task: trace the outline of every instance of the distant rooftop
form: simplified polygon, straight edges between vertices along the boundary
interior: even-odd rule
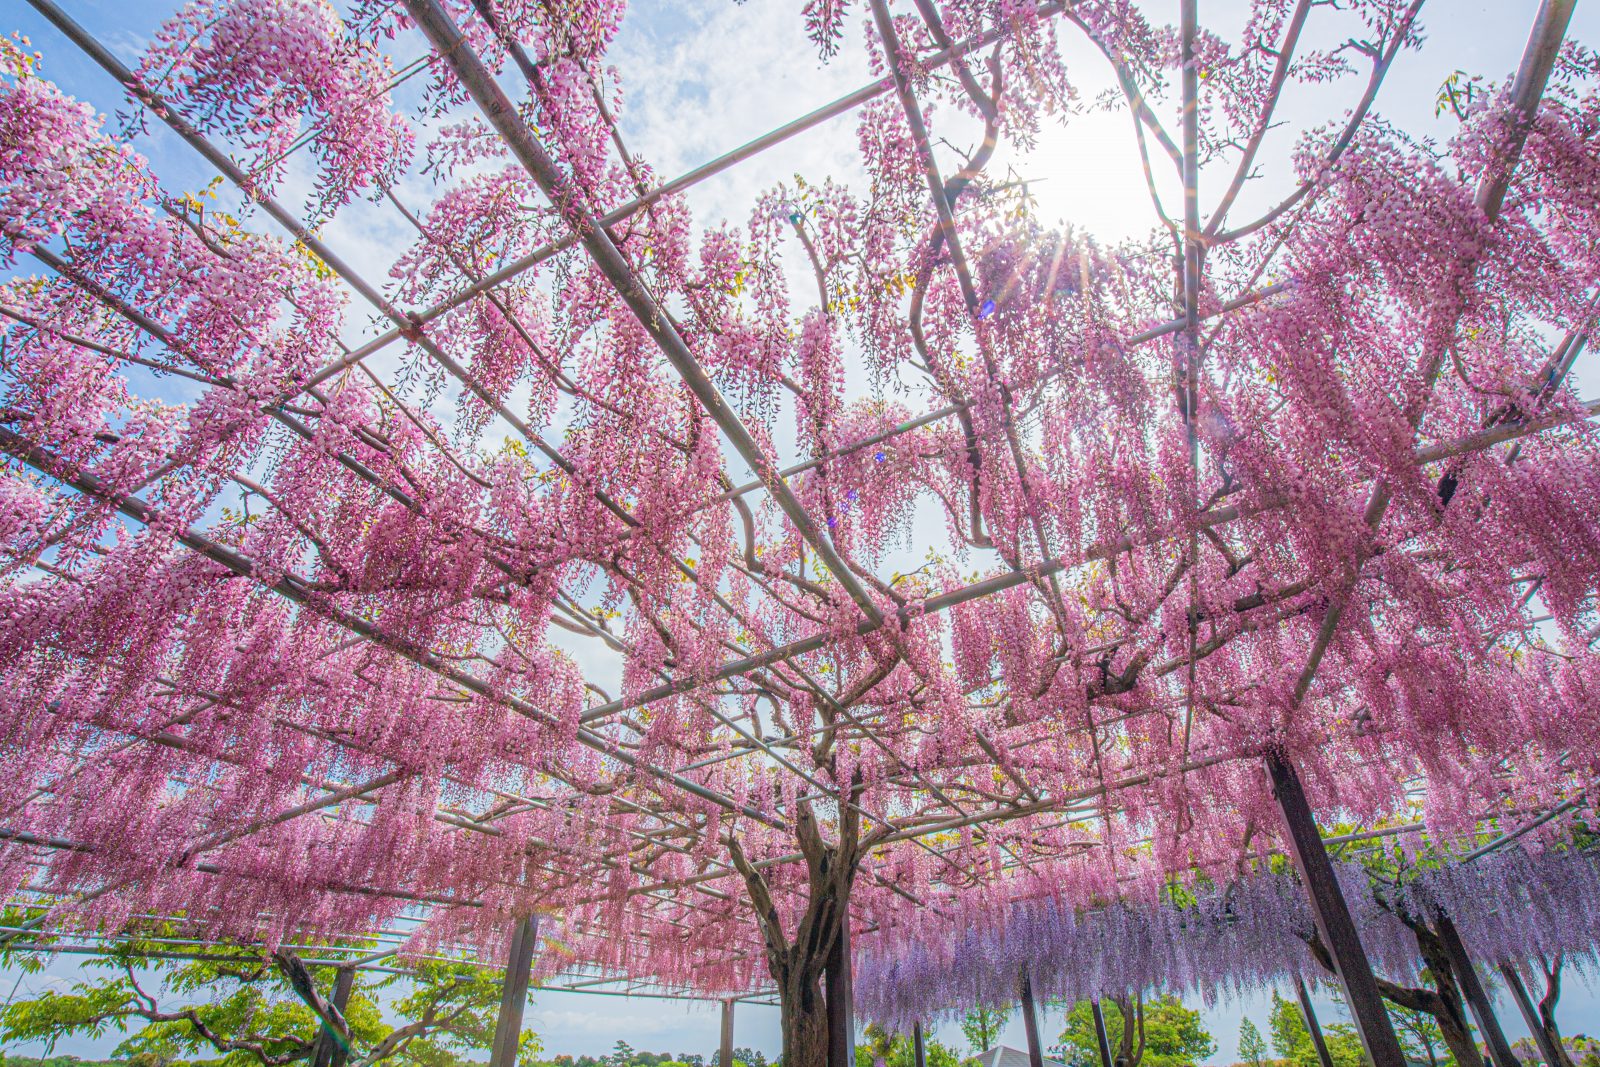
[[[1031,1067],[1027,1052],[1006,1046],[997,1046],[980,1053],[975,1059],[979,1067]],[[1066,1067],[1061,1061],[1047,1057],[1043,1059],[1043,1067]]]

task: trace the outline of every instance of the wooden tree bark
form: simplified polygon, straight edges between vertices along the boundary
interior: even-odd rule
[[[1435,990],[1412,990],[1382,982],[1384,995],[1402,1006],[1427,1012],[1436,1018],[1447,1046],[1458,1065],[1483,1063],[1483,1059],[1473,1039],[1466,1008],[1453,962],[1443,940],[1433,929],[1421,921],[1408,920],[1423,960],[1434,981]]]
[[[1546,981],[1546,989],[1538,1004],[1541,1028],[1559,1055],[1561,1062],[1568,1065],[1572,1063],[1564,1045],[1555,1018],[1554,1011],[1560,995],[1562,969],[1565,957],[1557,955],[1553,964],[1543,968]]]
[[[1114,1067],[1140,1067],[1146,1048],[1145,1021],[1141,994],[1114,996],[1111,1000],[1117,1005],[1122,1018],[1122,1029],[1117,1053],[1113,1060]]]
[[[808,898],[792,935],[788,935],[766,879],[750,861],[736,837],[730,835],[725,839],[732,863],[746,881],[749,901],[762,932],[768,965],[780,1005],[784,1067],[829,1067],[829,1020],[822,982],[830,958],[844,939],[843,926],[847,922],[850,891],[861,858],[871,845],[860,836],[858,811],[849,804],[841,804],[840,839],[833,845],[824,840],[808,801],[797,807],[796,830],[801,853],[806,859]]]
[[[922,1025],[919,1021],[913,1024],[913,1035],[914,1067],[926,1067],[926,1052]]]
[[[1560,977],[1564,959],[1558,955],[1553,965],[1542,968],[1546,979],[1546,989],[1537,1007],[1533,1003],[1519,973],[1507,963],[1502,963],[1499,968],[1548,1067],[1576,1067],[1564,1045],[1554,1017],[1554,1008],[1560,994]]]
[[[319,1033],[312,1059],[314,1067],[343,1067],[348,1058],[348,1045],[340,1041],[325,1024]],[[342,1016],[345,1011],[353,988],[354,970],[342,968],[337,971],[330,1001],[332,1005]]]
[[[343,1005],[324,998],[316,988],[308,968],[296,954],[280,948],[272,954],[274,962],[294,992],[317,1016],[323,1028],[313,1047],[313,1056],[323,1044],[323,1037],[331,1037],[337,1045],[348,1047],[351,1032],[343,1014]],[[349,992],[348,985],[344,993],[347,1003]],[[335,997],[338,992],[336,980]]]

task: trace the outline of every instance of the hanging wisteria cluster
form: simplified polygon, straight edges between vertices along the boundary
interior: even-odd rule
[[[1163,26],[1126,1],[809,4],[793,31],[871,67],[863,88],[679,179],[659,175],[623,134],[624,73],[609,65],[623,4],[558,0],[360,2],[344,15],[322,0],[196,0],[173,13],[131,70],[49,0],[30,2],[128,92],[94,105],[68,97],[20,40],[0,46],[0,293],[4,347],[0,439],[0,893],[39,907],[5,936],[179,914],[201,935],[273,940],[423,916],[412,948],[503,944],[512,917],[548,912],[545,970],[583,964],[722,993],[774,983],[798,1013],[844,924],[913,932],[926,910],[1002,930],[1020,871],[1054,894],[1031,921],[1061,925],[1086,900],[1149,899],[1184,871],[1227,872],[1281,833],[1262,757],[1291,762],[1320,813],[1362,823],[1418,811],[1438,841],[1570,801],[1600,777],[1600,404],[1575,392],[1600,287],[1600,58],[1542,17],[1517,75],[1478,85],[1446,140],[1414,138],[1380,116],[1383,79],[1423,44],[1423,0],[1255,0],[1244,27]],[[1069,39],[1093,45],[1152,173],[1149,237],[1111,247],[1050,219],[993,161],[1083,113],[1064,54]],[[854,131],[860,178],[810,174],[772,185],[730,219],[696,218],[684,190],[827,121]],[[358,206],[406,227],[387,278],[365,275],[323,237]],[[1298,135],[1291,172],[1265,174],[1282,100],[1305,88],[1352,95],[1350,114]],[[159,176],[137,146],[158,125],[217,180],[189,190]],[[1098,957],[1108,979],[1201,965],[1151,951]],[[1265,935],[1213,952],[1249,978],[1268,965]],[[1291,921],[1288,891],[1262,880],[1234,902]],[[1154,945],[1136,904],[1103,918]],[[292,163],[312,174],[307,204],[286,193]]]
[[[1304,891],[1292,873],[1262,871],[1147,902],[1116,900],[1087,908],[1072,894],[1050,894],[923,921],[917,936],[900,930],[863,939],[855,978],[857,1003],[863,1014],[897,1030],[964,1012],[976,1004],[1001,1005],[1016,1001],[1021,976],[1027,975],[1035,994],[1070,1004],[1085,999],[1155,991],[1200,997],[1207,1003],[1303,980],[1332,980],[1307,947],[1315,929]],[[1477,959],[1519,964],[1528,959],[1565,957],[1578,966],[1595,958],[1600,942],[1600,859],[1592,851],[1552,849],[1536,852],[1515,848],[1465,862],[1441,864],[1394,885],[1374,885],[1367,870],[1354,861],[1338,864],[1338,875],[1363,944],[1376,969],[1392,981],[1415,984],[1422,966],[1414,934],[1399,916],[1407,913],[1430,923],[1440,912],[1449,916]]]

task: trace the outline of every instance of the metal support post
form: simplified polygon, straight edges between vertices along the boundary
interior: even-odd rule
[[[1367,1056],[1373,1067],[1406,1067],[1406,1063],[1389,1020],[1376,981],[1310,809],[1297,770],[1282,749],[1272,749],[1265,760],[1275,796],[1284,819],[1289,847],[1307,892],[1316,929],[1331,958]]]
[[[1043,1067],[1043,1058],[1038,1029],[1037,1013],[1029,976],[1025,973],[1021,976],[1020,989],[1021,1009],[1025,1027],[1028,1055],[1030,1067]]]
[[[1457,929],[1448,915],[1442,913],[1437,916],[1437,929],[1453,968],[1456,972],[1460,989],[1472,1012],[1488,1051],[1489,1059],[1494,1067],[1520,1067],[1494,1014],[1485,990]]]
[[[826,964],[826,1008],[828,1032],[828,1067],[854,1067],[854,1024],[849,921],[847,913],[840,919],[840,932],[833,951]]]
[[[1296,975],[1295,984],[1298,1001],[1319,1060],[1321,1067],[1334,1067],[1331,1056],[1303,979]]]
[[[514,1067],[522,1029],[522,1022],[537,939],[538,923],[537,916],[519,920],[514,927],[509,948],[500,1006],[488,1067]]]
[[[1097,998],[1091,1000],[1092,1013],[1100,1052],[1101,1067],[1113,1067],[1112,1055],[1103,1013],[1100,1002]]]

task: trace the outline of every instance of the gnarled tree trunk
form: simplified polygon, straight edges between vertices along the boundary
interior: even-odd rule
[[[1552,964],[1542,966],[1546,983],[1546,988],[1537,1006],[1540,1024],[1549,1045],[1559,1061],[1549,1067],[1575,1067],[1565,1046],[1555,1019],[1554,1010],[1560,996],[1561,986],[1561,975],[1565,957],[1558,954]]]
[[[826,1004],[818,974],[806,975],[806,967],[788,968],[782,979],[775,975],[781,1015],[781,1032],[783,1047],[783,1062],[810,1067],[826,1067],[829,1037]]]
[[[796,823],[799,845],[808,867],[808,898],[791,940],[786,934],[766,879],[749,860],[736,837],[726,838],[732,862],[745,880],[763,937],[769,969],[777,988],[780,1005],[784,1067],[828,1067],[828,1017],[821,983],[828,959],[840,939],[841,924],[847,922],[850,891],[864,848],[860,839],[858,814],[850,804],[841,804],[840,841],[831,845],[823,839],[808,802],[799,804]]]
[[[1122,1028],[1119,1046],[1113,1060],[1115,1067],[1140,1067],[1145,1052],[1146,1040],[1142,994],[1123,995],[1110,998],[1116,1005],[1122,1017]]]

